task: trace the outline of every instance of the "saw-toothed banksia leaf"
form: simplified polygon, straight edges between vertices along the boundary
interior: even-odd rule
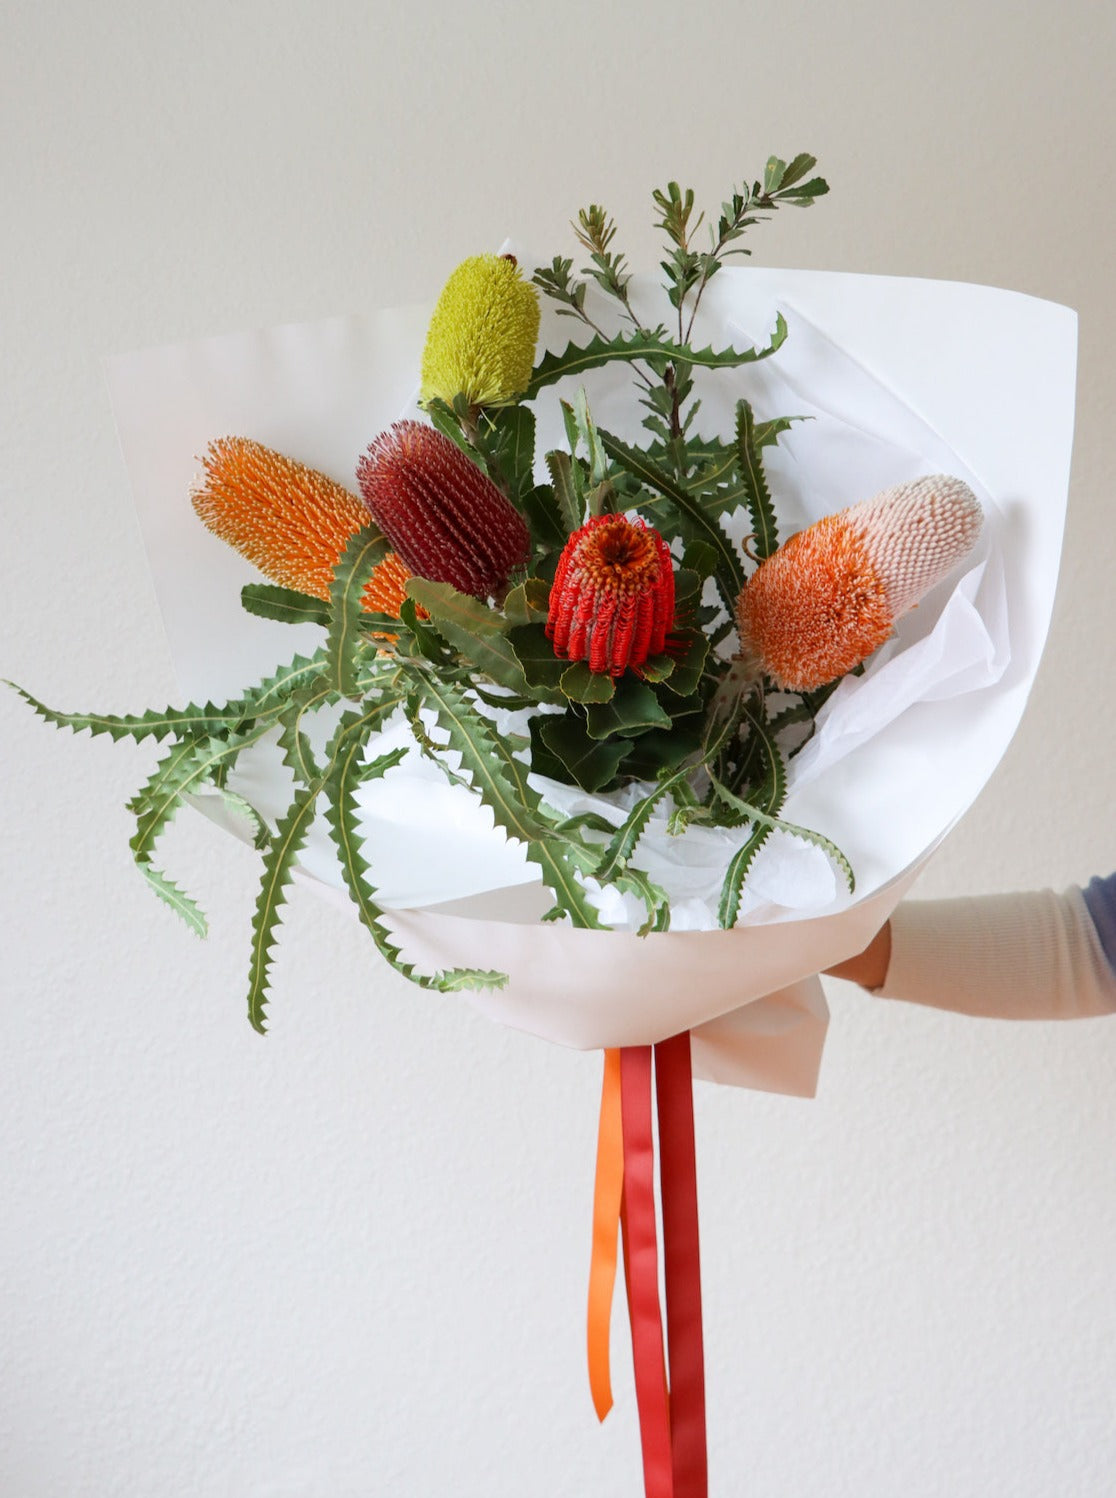
[[[523,278],[514,257],[488,254],[467,258],[451,275],[438,300],[429,327],[421,365],[421,396],[424,403],[436,398],[451,404],[461,394],[470,406],[492,406],[512,404],[526,391],[532,373],[540,320],[538,296],[533,286]]]
[[[329,601],[334,569],[352,536],[368,524],[368,512],[362,501],[327,476],[247,438],[225,437],[212,442],[202,460],[203,473],[190,494],[194,509],[207,528],[241,554],[274,583]],[[398,556],[390,554],[373,571],[362,596],[363,608],[397,618],[410,574]]]
[[[888,638],[897,620],[938,584],[973,547],[981,529],[982,511],[974,494],[960,479],[938,475],[900,485],[821,520],[791,538],[757,568],[738,597],[737,618],[741,646],[779,686],[792,691],[811,691],[852,670]]]
[[[639,520],[632,521],[619,514],[594,517],[570,536],[560,558],[550,596],[546,631],[558,656],[574,661],[585,661],[592,672],[618,676],[629,668],[638,669],[649,657],[663,652],[673,620],[675,589],[671,553],[659,533]]]
[[[530,552],[530,536],[524,519],[499,489],[450,438],[421,422],[404,419],[379,435],[358,462],[357,481],[372,516],[413,575],[450,585],[481,600],[503,596],[513,573],[526,565]]]

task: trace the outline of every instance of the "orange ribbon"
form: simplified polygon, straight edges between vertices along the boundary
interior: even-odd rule
[[[623,1186],[623,1140],[621,1115],[620,1050],[606,1050],[600,1112],[593,1214],[592,1252],[589,1282],[587,1328],[589,1379],[593,1403],[599,1420],[604,1421],[613,1404],[610,1374],[610,1323],[617,1264],[617,1245]]]

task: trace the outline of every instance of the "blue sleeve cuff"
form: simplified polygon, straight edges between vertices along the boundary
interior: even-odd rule
[[[1082,892],[1087,908],[1095,926],[1104,952],[1110,967],[1116,975],[1116,872],[1105,878],[1094,877]]]

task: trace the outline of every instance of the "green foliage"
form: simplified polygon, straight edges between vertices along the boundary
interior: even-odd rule
[[[661,377],[668,366],[679,360],[690,366],[711,369],[737,368],[766,358],[776,353],[786,338],[788,329],[782,315],[778,313],[775,329],[766,345],[739,350],[730,348],[716,351],[709,347],[697,350],[667,337],[664,330],[652,331],[641,330],[608,338],[598,334],[585,345],[570,344],[560,353],[545,352],[536,366],[524,399],[535,399],[541,390],[563,378],[579,378],[590,370],[610,363],[643,361]]]
[[[406,752],[401,748],[367,761],[364,756],[371,736],[397,702],[389,699],[379,703],[370,711],[352,710],[342,718],[329,753],[330,767],[324,781],[327,803],[327,815],[345,884],[361,919],[381,954],[406,978],[424,988],[445,991],[505,986],[506,975],[490,970],[458,969],[424,976],[403,958],[400,948],[383,921],[383,911],[375,904],[375,891],[369,879],[370,865],[365,856],[357,812],[357,791],[361,785],[380,777],[397,764]]]
[[[342,697],[352,698],[358,695],[358,667],[363,640],[361,599],[374,569],[383,559],[389,549],[381,531],[370,525],[353,535],[336,566],[331,592],[327,652],[327,676],[332,690]]]
[[[285,623],[310,623],[329,626],[330,612],[328,604],[319,599],[297,591],[273,585],[249,584],[241,589],[241,604],[247,612],[257,616]]]
[[[737,404],[736,439],[739,472],[753,528],[751,550],[760,561],[771,555],[778,548],[777,518],[764,472],[761,447],[757,440],[755,419],[751,406],[745,399]]]
[[[734,433],[713,437],[699,430],[695,371],[721,375],[775,355],[788,333],[781,315],[767,344],[748,348],[694,347],[691,331],[704,288],[754,225],[782,206],[808,206],[827,190],[809,155],[769,159],[761,178],[734,190],[698,242],[705,219],[690,190],[672,182],[652,195],[666,246],[663,270],[672,327],[643,325],[629,298],[629,274],[611,215],[598,203],[580,210],[573,227],[585,264],[557,255],[533,283],[586,329],[582,342],[542,353],[522,401],[488,409],[434,398],[425,405],[429,420],[487,474],[525,518],[532,540],[529,562],[500,599],[480,601],[432,579],[411,578],[397,619],[362,610],[362,594],[389,541],[371,524],[352,538],[335,569],[329,601],[261,582],[242,589],[243,608],[261,619],[323,627],[324,643],[226,703],[171,707],[134,716],[59,713],[16,688],[44,720],[71,731],[169,743],[128,807],[135,817],[132,855],[152,890],[201,936],[207,929],[201,909],[152,860],[159,839],[185,800],[199,790],[221,797],[262,855],[262,875],[252,927],[247,1002],[252,1026],[264,1031],[275,943],[291,879],[316,817],[323,815],[350,898],[382,956],[411,982],[444,991],[501,985],[506,977],[489,969],[417,973],[392,935],[374,881],[375,847],[367,847],[358,808],[361,786],[393,771],[406,751],[376,752],[378,738],[392,715],[404,714],[416,749],[487,807],[498,830],[523,846],[555,900],[549,915],[589,929],[601,925],[590,892],[594,881],[635,897],[646,909],[645,932],[669,927],[668,898],[634,862],[652,819],[663,816],[676,834],[695,824],[736,829],[741,840],[725,874],[718,914],[723,926],[735,922],[747,873],[765,841],[778,832],[821,846],[852,887],[848,861],[825,837],[782,820],[787,765],[828,693],[775,694],[731,660],[735,602],[746,573],[745,556],[726,524],[747,512],[752,559],[767,557],[778,546],[776,512],[762,457],[799,417],[756,413],[741,398]],[[675,617],[664,650],[618,677],[557,657],[546,627],[552,578],[567,540],[590,516],[636,512],[668,541],[675,563]],[[640,448],[598,426],[583,378],[615,364],[630,368],[649,440]],[[277,744],[294,780],[290,803],[273,828],[236,786],[237,761],[266,739]],[[552,810],[528,780],[533,773],[599,793],[638,781],[635,801],[619,826],[591,812],[567,819]],[[568,447],[537,455],[535,400],[562,379],[577,393],[559,404]],[[522,715],[515,732],[497,733],[492,716],[500,710]],[[589,286],[614,322],[599,326],[586,306]],[[311,726],[324,710],[334,725],[325,749]]]

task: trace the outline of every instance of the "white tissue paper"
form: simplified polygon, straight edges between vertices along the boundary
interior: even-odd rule
[[[702,430],[731,431],[736,400],[745,395],[759,416],[805,416],[764,456],[783,537],[844,506],[922,474],[954,473],[972,486],[987,517],[976,551],[905,620],[860,677],[846,679],[823,707],[813,738],[791,762],[783,818],[826,834],[850,858],[858,883],[851,896],[820,849],[782,834],[770,839],[752,865],[735,930],[716,930],[716,905],[725,868],[744,833],[700,826],[670,838],[664,814],[652,824],[634,861],[672,896],[671,932],[638,937],[645,910],[604,889],[598,907],[613,931],[585,931],[538,921],[551,902],[523,848],[494,830],[489,812],[416,752],[362,792],[362,818],[376,891],[408,959],[425,969],[475,965],[508,973],[507,987],[461,995],[495,1019],[578,1049],[645,1043],[691,1028],[696,1073],[716,1080],[809,1096],[815,1089],[828,1012],[815,973],[863,948],[994,770],[1019,721],[1046,635],[1057,576],[1072,440],[1077,319],[1069,309],[1009,292],[969,285],[815,272],[724,268],[706,289],[693,344],[765,343],[781,311],[790,335],[774,357],[700,380]],[[321,642],[315,627],[274,624],[241,611],[239,588],[259,575],[198,523],[188,499],[199,456],[217,436],[249,436],[355,488],[355,464],[371,438],[413,406],[429,307],[419,307],[219,338],[114,358],[107,367],[117,421],[177,675],[188,698],[221,700]],[[592,412],[603,427],[640,441],[640,415],[628,370],[612,366],[585,376]],[[262,752],[238,769],[235,786],[272,820],[286,807],[290,785],[278,755]],[[636,790],[597,796],[534,776],[533,785],[559,811],[593,810],[618,824]],[[300,860],[305,877],[347,904],[327,834],[319,825]],[[573,394],[559,384],[538,399],[539,452],[564,443],[557,398]],[[577,328],[543,305],[542,340],[562,348]],[[375,753],[411,740],[402,721],[389,723]],[[636,278],[633,296],[661,320],[652,282]],[[208,815],[225,820],[218,798],[196,798]]]

